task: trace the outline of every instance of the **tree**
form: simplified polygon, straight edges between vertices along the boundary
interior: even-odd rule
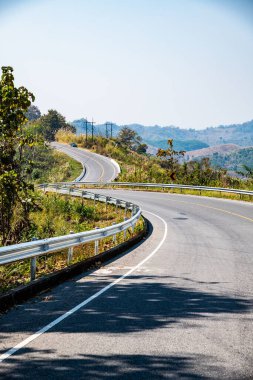
[[[64,116],[59,113],[55,110],[50,109],[47,114],[42,116],[37,122],[37,123],[36,127],[38,132],[42,134],[47,141],[54,141],[56,132],[60,129],[64,129],[72,132],[75,133],[76,131],[75,127],[67,123]]]
[[[34,143],[32,137],[23,131],[23,126],[27,120],[25,115],[32,101],[34,101],[34,95],[24,87],[15,88],[14,83],[13,68],[9,67],[2,67],[2,74],[0,82],[0,242],[4,245],[16,242],[21,238],[23,233],[30,228],[29,212],[35,208],[35,204],[33,192],[33,186],[27,182],[25,176],[26,172],[29,168],[29,162],[26,162],[23,154],[25,149],[31,149]]]
[[[145,144],[139,144],[136,150],[137,153],[140,154],[146,154],[148,147],[148,145],[144,143]]]
[[[133,150],[140,154],[146,153],[147,148],[147,144],[142,144],[142,138],[133,130],[128,127],[124,126],[120,131],[117,138],[117,142],[122,146],[129,149]]]
[[[176,172],[178,168],[178,162],[179,158],[184,156],[185,152],[186,151],[178,151],[174,150],[173,143],[173,139],[168,139],[168,149],[158,149],[157,156],[158,157],[160,157],[165,160],[165,164],[166,168],[170,170],[170,178],[173,180],[177,179],[176,178]]]
[[[118,141],[120,145],[122,145],[131,149],[136,140],[137,134],[137,133],[128,127],[124,126],[120,131],[118,135],[117,140]]]
[[[251,167],[245,164],[242,164],[241,166],[243,170],[244,171],[237,171],[237,173],[243,175],[241,176],[245,176],[253,179],[253,167]]]
[[[26,113],[26,117],[29,121],[33,121],[39,119],[41,117],[41,113],[38,107],[34,105],[30,105]]]

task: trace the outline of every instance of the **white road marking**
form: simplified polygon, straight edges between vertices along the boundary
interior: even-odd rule
[[[143,260],[138,264],[116,280],[111,283],[87,299],[77,305],[73,308],[68,311],[39,330],[35,333],[24,340],[12,348],[10,349],[0,356],[0,363],[2,362],[28,344],[33,341],[59,323],[80,309],[85,306],[93,300],[97,298],[101,295],[120,282],[142,266],[145,263],[154,256],[163,244],[167,236],[167,224],[164,219],[157,215],[149,211],[145,211],[161,220],[163,223],[165,228],[164,230],[164,234],[162,239],[156,248]]]

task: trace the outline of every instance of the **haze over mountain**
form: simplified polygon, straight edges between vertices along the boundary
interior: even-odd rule
[[[242,147],[253,146],[253,120],[241,124],[223,125],[215,127],[210,127],[202,130],[188,129],[184,129],[173,126],[168,126],[162,127],[157,125],[153,126],[146,126],[138,124],[131,124],[127,126],[137,132],[142,137],[143,141],[150,146],[158,148],[165,148],[167,145],[167,140],[171,137],[174,141],[174,145],[176,149],[182,149],[188,151],[200,149],[210,146],[214,146],[224,144],[235,144]],[[72,123],[76,128],[78,134],[85,133],[85,119],[74,120]],[[106,128],[105,124],[101,124],[99,125],[95,125],[94,132],[96,134],[105,136]],[[115,137],[123,126],[113,124],[112,130]]]

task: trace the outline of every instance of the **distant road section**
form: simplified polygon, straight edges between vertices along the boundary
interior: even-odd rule
[[[114,180],[118,175],[120,171],[119,166],[115,161],[107,157],[96,154],[84,149],[72,147],[66,144],[62,144],[55,142],[51,143],[51,145],[58,150],[63,152],[67,154],[78,161],[81,162],[84,167],[84,171],[82,175],[77,179],[87,182],[109,182]]]

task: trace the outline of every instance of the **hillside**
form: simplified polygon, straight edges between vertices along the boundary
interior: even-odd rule
[[[162,127],[157,125],[153,126],[145,126],[138,124],[131,124],[127,126],[138,133],[146,144],[158,148],[162,148],[166,143],[169,138],[173,138],[176,148],[188,151],[191,150],[197,150],[209,146],[213,146],[227,144],[234,144],[242,147],[253,146],[253,120],[240,124],[229,125],[225,126],[211,127],[202,130],[188,129],[184,129],[173,126],[168,126]],[[72,123],[76,128],[78,134],[85,133],[85,119],[74,120]],[[95,125],[94,133],[98,135],[105,136],[106,129],[105,124]],[[123,126],[113,124],[113,136],[115,137]]]
[[[241,171],[242,166],[246,165],[253,168],[253,147],[240,148],[240,146],[233,144],[225,144],[202,149],[191,151],[186,152],[184,159],[187,162],[194,160],[199,160],[205,157],[209,157],[212,166],[224,168],[230,171]]]
[[[186,152],[185,157],[186,160],[191,160],[198,157],[206,157],[211,156],[215,153],[224,154],[230,153],[234,151],[239,150],[241,147],[237,145],[233,144],[221,144],[223,145],[219,145],[201,149],[189,151]]]
[[[219,152],[214,153],[211,157],[211,162],[212,166],[217,166],[225,168],[232,171],[243,171],[242,168],[243,165],[247,165],[248,167],[253,168],[253,148],[251,147],[249,148],[245,148],[233,151],[226,154],[218,153]]]

